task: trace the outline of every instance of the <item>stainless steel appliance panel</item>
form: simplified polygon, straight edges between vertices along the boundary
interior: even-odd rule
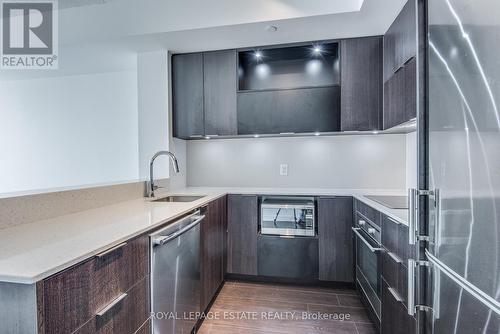
[[[315,201],[313,197],[272,196],[267,196],[262,198],[260,206],[260,233],[263,235],[301,236],[307,236],[311,237],[316,235]]]
[[[152,251],[152,268],[151,281],[153,322],[153,334],[170,334],[191,333],[197,321],[195,313],[200,311],[200,306],[200,225],[204,218],[199,212],[181,220],[150,236]]]
[[[354,234],[356,239],[356,279],[361,288],[363,293],[369,302],[376,316],[380,319],[381,313],[381,283],[380,279],[381,271],[381,254],[383,248],[380,242],[380,232],[369,220],[357,219],[356,226],[352,228]]]
[[[428,0],[428,133],[427,137],[428,157],[429,188],[433,193],[429,198],[428,226],[431,241],[427,249],[431,269],[427,287],[431,300],[427,301],[434,310],[427,326],[435,333],[500,333],[500,150],[500,67],[498,63],[500,47],[500,2],[485,0]]]

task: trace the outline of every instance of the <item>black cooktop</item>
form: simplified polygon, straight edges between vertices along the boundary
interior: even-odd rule
[[[408,203],[407,196],[395,196],[373,195],[371,196],[364,196],[367,198],[385,206],[392,209],[408,209]]]

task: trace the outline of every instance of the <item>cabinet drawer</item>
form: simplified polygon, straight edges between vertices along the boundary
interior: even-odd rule
[[[134,333],[137,334],[151,334],[152,327],[151,326],[151,318],[149,318],[146,323],[145,323]]]
[[[381,333],[415,334],[416,332],[417,326],[415,318],[407,314],[407,309],[398,293],[383,280],[382,281],[381,286],[382,284],[381,301],[382,305],[381,326]]]
[[[393,253],[386,251],[382,257],[382,275],[384,279],[391,288],[394,289],[401,298],[403,303],[406,303],[407,297],[407,267],[403,261]]]
[[[149,273],[149,241],[147,236],[143,236],[106,251],[82,263],[37,283],[38,311],[39,315],[38,324],[40,333],[65,333],[72,332],[95,316],[97,312],[128,290]]]
[[[378,226],[382,225],[381,224],[380,219],[381,221],[380,212],[358,200],[356,200],[355,203],[355,208],[357,212]]]
[[[415,246],[409,244],[409,227],[402,224],[399,226],[398,235],[398,254],[402,259],[405,264],[407,264],[409,258],[415,258]]]
[[[382,243],[385,248],[390,252],[394,253],[400,257],[400,254],[398,254],[398,248],[399,226],[401,225],[385,215],[382,215],[382,227],[381,225],[382,233]]]
[[[117,302],[113,301],[109,304],[108,310],[101,315],[96,315],[75,332],[75,334],[90,334],[97,333],[102,334],[106,333],[127,334],[132,334],[138,332],[146,333],[144,328],[148,326],[146,322],[149,316],[149,277],[146,276],[126,293],[125,297]]]

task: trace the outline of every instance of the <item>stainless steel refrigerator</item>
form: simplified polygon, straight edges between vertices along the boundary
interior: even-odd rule
[[[409,261],[409,313],[415,312],[419,317],[419,333],[500,333],[500,0],[427,0],[426,5],[425,58],[425,97],[419,117],[419,190],[410,193],[414,199],[411,214],[411,237],[420,251],[419,258]]]

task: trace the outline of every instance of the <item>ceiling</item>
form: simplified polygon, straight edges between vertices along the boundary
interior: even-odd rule
[[[136,53],[145,51],[167,50],[177,53],[246,47],[318,40],[324,40],[384,34],[403,6],[406,0],[234,0],[64,0],[65,5],[59,7],[59,71],[0,71],[0,80],[14,80],[38,77],[71,75],[136,69]],[[277,31],[270,33],[267,29],[269,25],[277,26]]]

